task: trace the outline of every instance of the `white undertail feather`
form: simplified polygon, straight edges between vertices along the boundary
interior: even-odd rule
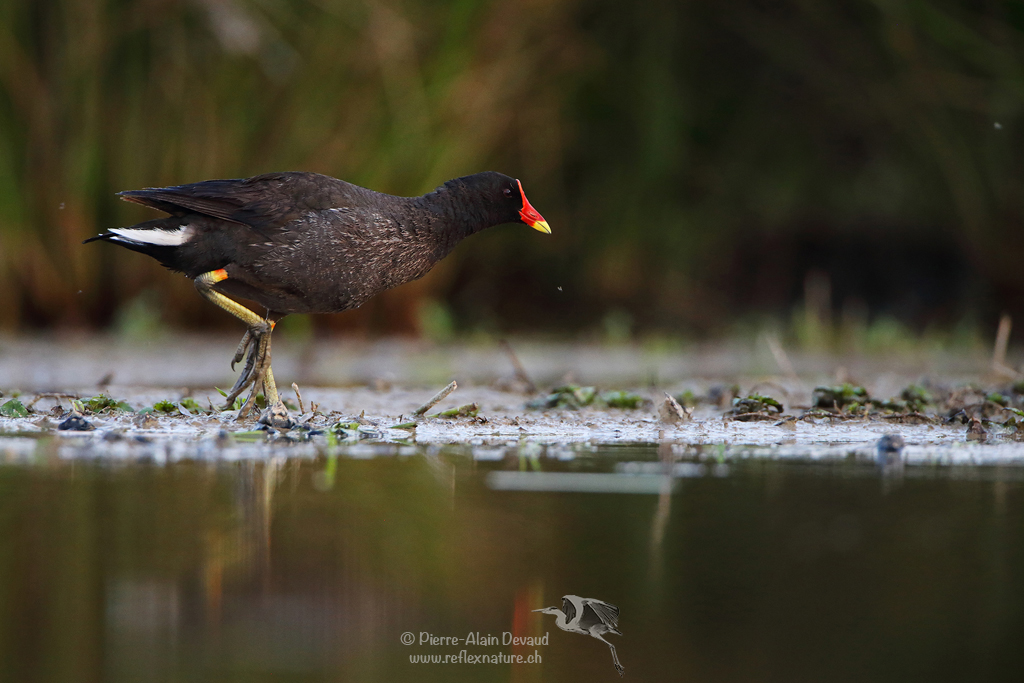
[[[194,233],[189,225],[183,225],[174,230],[154,229],[112,228],[108,231],[130,242],[163,246],[179,246],[187,241]]]

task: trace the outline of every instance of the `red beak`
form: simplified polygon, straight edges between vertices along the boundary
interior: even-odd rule
[[[545,234],[550,234],[551,230],[548,224],[545,220],[532,206],[527,199],[523,190],[521,182],[517,179],[517,183],[519,187],[522,199],[522,207],[519,213],[522,221],[529,226]]]

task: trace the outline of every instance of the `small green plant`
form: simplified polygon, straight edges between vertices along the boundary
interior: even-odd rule
[[[553,389],[548,395],[535,399],[527,403],[527,407],[533,409],[558,408],[578,409],[590,405],[598,395],[595,387],[582,387],[575,385],[565,385]]]
[[[592,386],[565,385],[553,389],[550,393],[527,403],[527,408],[532,409],[558,408],[577,409],[592,405],[596,407],[605,407],[625,409],[635,409],[643,406],[648,402],[645,398],[632,392],[617,390],[599,392]]]
[[[453,417],[477,417],[479,410],[479,406],[475,403],[471,403],[455,408],[443,411],[433,416],[434,417],[450,418]]]
[[[154,403],[153,406],[153,411],[169,414],[178,412],[177,404],[169,400],[162,400]]]
[[[104,394],[100,394],[95,396],[78,400],[82,409],[80,412],[87,412],[93,414],[104,412],[113,412],[117,411],[130,412],[134,412],[130,405],[124,401],[114,399]]]
[[[820,386],[815,389],[812,395],[812,406],[817,408],[832,409],[843,409],[852,406],[858,407],[870,403],[870,398],[865,388],[861,386],[846,383],[844,384],[830,387]]]
[[[642,407],[648,400],[636,393],[621,390],[602,392],[598,397],[598,401],[611,408],[626,409],[636,409]]]
[[[902,391],[900,397],[905,403],[908,410],[915,412],[920,412],[926,406],[933,403],[934,399],[929,391],[920,385],[910,385]]]
[[[733,415],[744,415],[757,413],[772,414],[777,415],[783,412],[783,405],[775,399],[771,397],[758,394],[751,394],[744,398],[738,398],[733,400],[733,407],[729,413]]]
[[[181,406],[191,412],[197,414],[206,412],[193,397],[185,397],[180,402]]]
[[[356,421],[343,422],[339,421],[326,430],[329,444],[333,440],[334,442],[345,441],[352,441],[360,439],[361,435],[359,429],[361,425]]]
[[[28,417],[28,410],[19,399],[15,398],[0,405],[0,416],[12,418]]]

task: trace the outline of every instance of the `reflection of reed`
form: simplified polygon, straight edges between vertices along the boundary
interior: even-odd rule
[[[227,529],[207,531],[203,572],[205,615],[202,639],[217,659],[226,657],[261,667],[306,669],[336,667],[397,638],[405,630],[417,631],[428,623],[419,606],[425,595],[424,583],[434,580],[429,549],[444,539],[435,537],[446,528],[420,512],[398,525],[385,523],[388,516],[403,519],[402,511],[423,506],[436,511],[439,500],[449,499],[453,479],[451,468],[431,469],[439,478],[423,477],[422,497],[393,490],[377,476],[350,476],[360,464],[341,458],[332,459],[337,475],[331,487],[322,487],[325,462],[273,458],[265,462],[240,463],[231,467],[231,524]],[[441,504],[445,519],[449,518],[448,506]],[[423,539],[425,522],[431,541]]]
[[[228,531],[212,526],[205,535],[205,553],[202,573],[204,587],[207,623],[215,629],[221,623],[225,585],[225,574],[229,575],[233,584],[249,584],[258,586],[265,594],[270,588],[271,536],[272,504],[281,458],[271,458],[265,462],[251,461],[240,464],[233,482],[234,522]]]
[[[670,514],[673,488],[673,467],[675,459],[671,443],[664,439],[664,432],[660,432],[661,440],[658,447],[658,455],[664,471],[656,509],[651,525],[650,560],[650,576],[653,582],[662,578],[663,554],[663,544],[666,525]]]
[[[231,565],[234,582],[250,583],[266,593],[270,589],[271,543],[271,523],[273,515],[273,501],[281,458],[271,458],[264,462],[245,462],[239,468],[239,476],[235,479],[234,488],[235,525],[232,531],[226,558],[220,559]]]

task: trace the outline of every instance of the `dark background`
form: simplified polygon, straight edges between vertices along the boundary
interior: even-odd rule
[[[833,335],[882,324],[917,334],[990,327],[1002,311],[1024,315],[1022,106],[1024,102],[1024,1],[678,1],[526,0],[521,2],[398,0],[392,2],[323,0],[6,0],[0,11],[0,330],[129,328],[141,319],[183,329],[233,329],[238,324],[194,295],[191,283],[142,256],[81,240],[109,227],[147,220],[153,212],[117,201],[116,191],[284,170],[313,170],[395,194],[420,194],[453,177],[491,168],[521,178],[528,195],[554,228],[550,238],[513,225],[474,237],[424,280],[385,294],[359,311],[314,320],[313,329],[370,333],[544,333],[667,334],[689,339],[725,334],[774,321],[799,338],[805,320],[824,322]]]

